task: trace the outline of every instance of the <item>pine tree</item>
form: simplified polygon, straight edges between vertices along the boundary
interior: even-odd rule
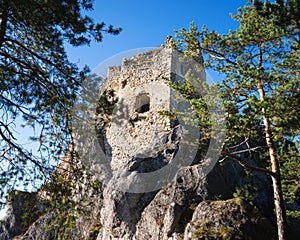
[[[97,23],[83,13],[93,9],[93,0],[68,1],[54,0],[1,0],[0,5],[0,119],[0,173],[1,197],[19,182],[24,186],[36,179],[45,179],[55,164],[58,158],[64,154],[71,139],[70,114],[70,109],[82,81],[88,72],[87,67],[82,70],[68,60],[65,49],[66,42],[73,46],[80,46],[94,41],[101,42],[104,33],[113,34],[118,34],[121,29],[102,23]],[[35,132],[30,140],[37,143],[37,149],[32,152],[18,141],[18,128],[21,121],[24,126],[30,126]]]
[[[288,158],[299,160],[299,155],[294,155],[295,151],[286,151],[287,143],[299,140],[300,118],[300,70],[299,39],[296,27],[292,28],[288,18],[285,25],[281,24],[277,13],[262,14],[253,4],[240,9],[233,18],[239,22],[239,26],[235,31],[230,30],[227,34],[220,34],[215,31],[210,31],[204,27],[199,33],[192,25],[190,31],[183,29],[177,32],[177,46],[191,38],[191,34],[200,41],[199,49],[203,52],[206,66],[221,73],[224,78],[219,86],[228,114],[228,127],[226,143],[223,152],[223,157],[237,160],[243,167],[269,174],[272,180],[275,210],[278,230],[278,239],[285,239],[287,223],[282,188],[282,181],[280,168]],[[261,161],[258,167],[247,162],[244,156],[255,161]],[[266,168],[262,167],[267,164]]]

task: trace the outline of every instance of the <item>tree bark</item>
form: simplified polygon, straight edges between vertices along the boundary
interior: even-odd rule
[[[8,16],[8,12],[6,9],[2,11],[0,19],[0,48],[2,47],[5,37],[7,26]]]
[[[284,240],[286,236],[286,223],[287,225],[286,215],[282,192],[281,183],[280,171],[278,161],[276,154],[276,149],[273,141],[272,134],[270,127],[270,120],[266,116],[265,112],[265,108],[263,106],[262,110],[262,114],[264,125],[265,136],[270,158],[271,166],[271,170],[274,174],[271,175],[272,183],[273,184],[274,200],[276,216],[277,224],[278,236],[278,240]],[[263,85],[260,81],[257,86],[260,97],[261,102],[264,102],[265,98],[265,93],[263,87]]]

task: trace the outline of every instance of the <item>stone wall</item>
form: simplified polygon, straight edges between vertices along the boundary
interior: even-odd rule
[[[162,115],[159,111],[170,110],[170,97],[171,91],[168,82],[171,77],[171,66],[173,51],[169,48],[160,48],[149,52],[139,54],[131,58],[123,60],[122,66],[116,67],[110,67],[108,70],[108,76],[103,86],[112,89],[118,97],[118,102],[113,113],[112,119],[106,130],[107,143],[111,146],[112,152],[111,164],[113,170],[117,169],[125,165],[135,155],[143,152],[145,148],[149,148],[158,136],[170,132],[170,121],[168,117]]]

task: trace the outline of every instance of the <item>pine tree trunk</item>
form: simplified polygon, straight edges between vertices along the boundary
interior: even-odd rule
[[[282,192],[281,183],[280,171],[276,154],[276,149],[272,137],[270,126],[270,120],[266,117],[264,108],[262,108],[262,115],[264,123],[265,136],[270,158],[271,166],[271,171],[275,174],[271,175],[274,195],[274,202],[276,215],[278,235],[278,240],[284,240],[286,233],[286,215]],[[263,103],[265,95],[262,83],[258,83],[257,88],[258,86],[258,90],[260,97],[260,99]]]
[[[276,215],[277,225],[278,235],[278,239],[280,240],[284,240],[286,235],[286,216],[282,193],[280,180],[276,179],[280,176],[278,175],[275,176],[277,177],[272,176],[273,189],[274,193],[274,200]]]
[[[0,15],[0,47],[2,47],[5,37],[7,26],[8,17],[8,13],[7,9],[6,9],[2,10],[2,11]]]

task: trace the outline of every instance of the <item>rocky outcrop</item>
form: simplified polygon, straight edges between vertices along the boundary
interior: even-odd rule
[[[268,197],[272,194],[265,189],[262,182],[255,200],[257,207],[239,198],[231,198],[237,187],[243,186],[246,182],[251,184],[247,178],[243,169],[237,163],[233,162],[223,166],[219,164],[204,178],[200,179],[201,163],[182,169],[175,181],[157,191],[148,193],[126,193],[107,187],[103,189],[103,196],[93,199],[93,203],[87,211],[88,216],[83,213],[76,219],[74,229],[65,232],[65,239],[95,239],[100,240],[109,239],[138,240],[143,239],[164,240],[177,239],[201,239],[200,235],[207,237],[203,239],[244,239],[243,235],[250,239],[273,239],[275,230],[271,219],[265,217],[272,209],[272,205]],[[62,226],[50,228],[55,220],[56,213],[52,212],[40,216],[23,235],[15,239],[40,239],[51,240],[58,239]],[[1,240],[12,239],[23,232],[20,230],[8,236],[7,231],[1,235]],[[263,175],[256,176],[263,179]],[[12,220],[12,215],[8,218]]]
[[[187,230],[186,229],[197,214],[195,211],[202,203],[208,200],[213,202],[217,199],[227,199],[231,197],[237,186],[235,181],[239,178],[239,184],[242,184],[244,174],[242,169],[236,164],[232,163],[224,167],[217,165],[211,173],[209,173],[205,179],[199,178],[201,165],[197,165],[185,168],[180,174],[181,176],[174,182],[157,193],[155,197],[143,212],[140,220],[137,225],[136,239],[182,239],[183,235]],[[263,204],[267,204],[268,200],[266,199],[260,199],[259,202],[267,201]],[[222,213],[221,207],[219,213]],[[212,218],[211,222],[215,222]],[[193,231],[192,228],[189,232]]]
[[[40,240],[38,239],[56,240],[58,235],[57,229],[51,228],[50,227],[52,222],[54,221],[56,213],[52,212],[53,213],[47,213],[43,215],[35,222],[30,227],[25,233],[24,235],[20,236],[15,239],[22,240]]]
[[[195,210],[191,221],[187,225],[184,232],[184,240],[209,239],[248,239],[263,240],[267,239],[269,240],[276,239],[276,230],[269,220],[263,217],[256,208],[239,198],[228,199],[230,200],[218,201],[204,201],[199,204]]]
[[[7,201],[7,207],[8,207],[5,218],[0,226],[0,239],[3,240],[13,239],[15,237],[24,233],[28,229],[31,224],[35,222],[45,207],[39,202],[38,197],[36,193],[31,193],[19,191],[14,191],[9,194]]]

